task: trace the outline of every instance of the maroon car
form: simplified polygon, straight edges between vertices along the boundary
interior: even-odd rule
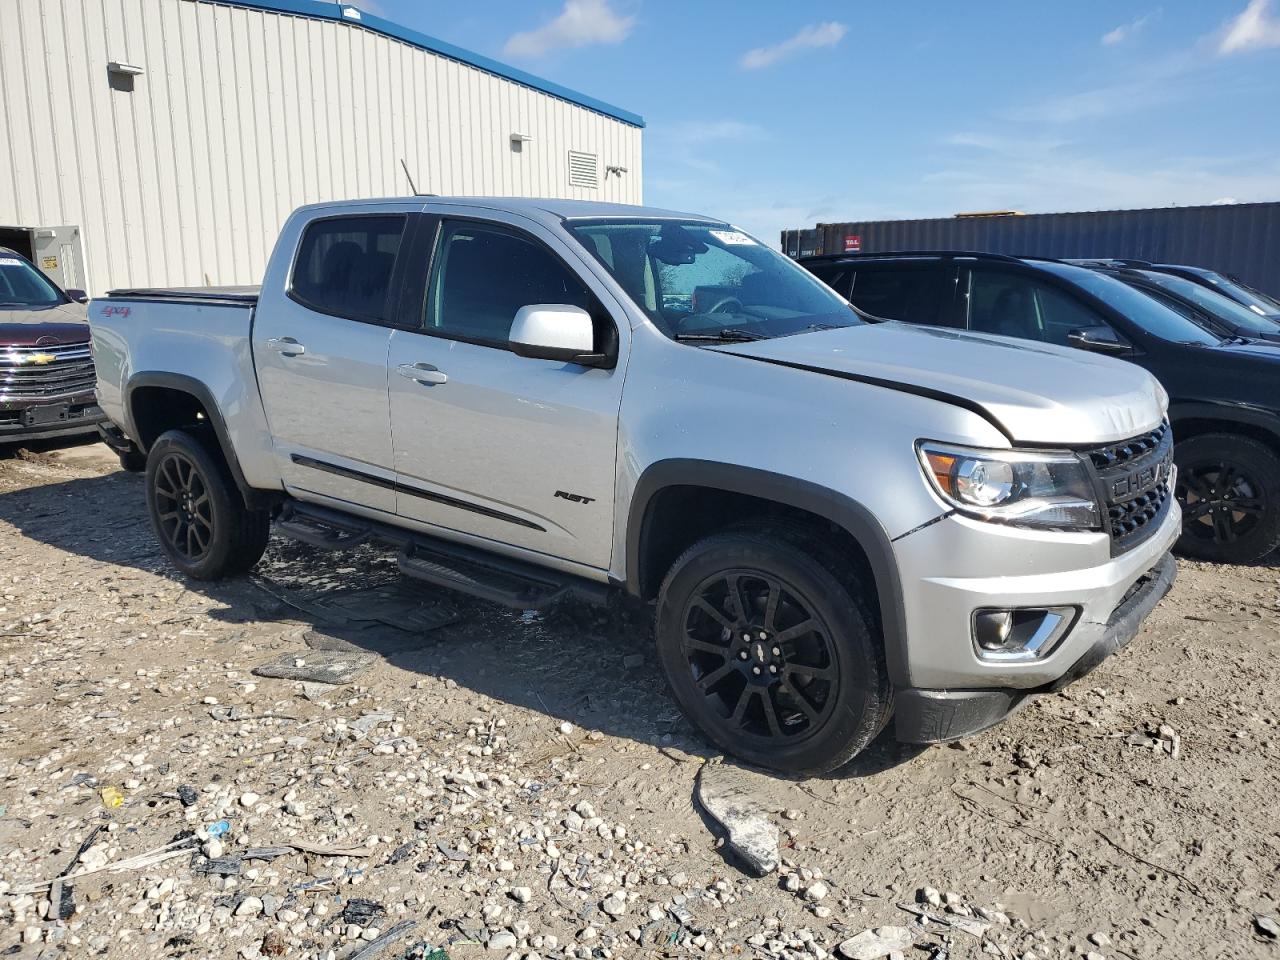
[[[94,397],[95,371],[89,348],[90,335],[85,307],[51,282],[20,254],[0,246],[0,444],[94,432],[104,419]]]

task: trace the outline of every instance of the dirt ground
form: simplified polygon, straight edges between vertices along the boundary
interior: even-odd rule
[[[748,787],[782,830],[783,871],[755,879],[728,855],[693,799],[699,774],[734,776],[689,729],[668,697],[651,654],[646,610],[560,609],[540,618],[401,583],[388,556],[365,549],[334,555],[277,539],[253,577],[214,586],[185,581],[164,564],[145,519],[141,478],[121,472],[104,447],[88,445],[0,459],[0,954],[28,957],[294,957],[825,956],[863,930],[900,925],[915,939],[907,957],[1280,958],[1267,918],[1280,917],[1280,566],[1218,567],[1182,561],[1178,585],[1130,647],[1060,694],[1039,699],[999,728],[956,746],[909,750],[883,739],[838,775],[803,781],[751,776]],[[286,668],[345,656],[361,671],[348,685],[323,685],[255,676],[252,669],[279,658]],[[946,898],[924,925],[900,906],[936,892]]]

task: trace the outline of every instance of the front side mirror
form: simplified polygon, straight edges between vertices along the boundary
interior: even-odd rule
[[[1080,349],[1103,354],[1118,355],[1131,352],[1131,346],[1118,335],[1111,327],[1104,325],[1074,329],[1069,332],[1067,337],[1069,344]]]
[[[616,352],[595,352],[595,324],[589,312],[577,306],[562,304],[534,304],[521,307],[517,312],[509,334],[509,348],[519,356],[559,361],[591,367],[612,368],[616,361]]]
[[[64,291],[69,299],[78,303],[87,303],[89,299],[87,292],[81,289],[73,288],[69,288]]]

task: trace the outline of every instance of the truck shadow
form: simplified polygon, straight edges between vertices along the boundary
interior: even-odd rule
[[[252,576],[216,584],[188,580],[172,570],[154,541],[146,513],[140,476],[116,472],[101,476],[81,478],[0,493],[0,518],[29,538],[100,564],[141,571],[183,584],[184,588],[215,601],[208,615],[226,627],[227,638],[243,644],[263,643],[262,663],[292,652],[304,656],[308,648],[369,651],[402,670],[454,681],[460,687],[591,730],[705,758],[718,753],[697,735],[670,698],[651,649],[652,608],[619,598],[608,609],[565,603],[542,614],[522,613],[401,578],[390,555],[367,547],[334,554],[276,536]],[[870,777],[916,757],[924,748],[905,746],[883,736],[832,779]]]

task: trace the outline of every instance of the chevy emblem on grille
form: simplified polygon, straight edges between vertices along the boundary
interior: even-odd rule
[[[1155,487],[1169,477],[1172,461],[1170,456],[1161,461],[1113,480],[1111,487],[1111,498],[1116,501],[1139,495]]]
[[[38,365],[46,365],[57,360],[57,356],[50,353],[34,353],[29,355],[24,359],[28,363]]]

